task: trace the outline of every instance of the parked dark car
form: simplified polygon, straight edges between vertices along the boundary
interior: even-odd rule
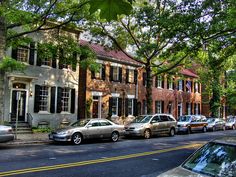
[[[224,120],[220,118],[207,118],[208,125],[207,126],[207,130],[211,131],[222,130],[224,131],[226,128],[225,129],[225,124],[226,124]]]
[[[13,130],[11,126],[0,125],[0,143],[8,142],[9,141],[13,141],[14,139],[14,135]]]
[[[185,116],[180,116],[178,119],[177,125],[178,127],[178,132],[184,132],[189,134],[195,131],[199,131],[206,132],[207,130],[207,126],[208,124],[206,120],[206,117],[202,115],[183,115]]]
[[[226,129],[231,129],[235,130],[236,126],[236,117],[229,117],[226,122]]]
[[[183,164],[178,167],[168,171],[158,176],[159,177],[203,177],[207,176],[216,177],[235,177],[236,175],[236,137],[224,137],[211,141],[199,149],[188,158]]]
[[[119,136],[124,134],[124,127],[125,126],[116,124],[106,119],[102,119],[96,118],[98,119],[88,119],[80,120],[74,123],[67,127],[54,131],[49,134],[49,138],[50,140],[59,141],[69,141],[73,143],[74,144],[78,145],[85,139],[94,139],[98,138],[103,139],[109,138],[110,139],[114,142],[118,141],[119,137]]]
[[[141,136],[147,139],[148,139],[153,135],[165,134],[169,134],[170,136],[174,136],[176,132],[177,127],[177,123],[175,119],[172,115],[166,114],[156,114],[152,115],[142,115],[135,118],[129,125],[125,126],[125,135],[126,137],[131,136]]]

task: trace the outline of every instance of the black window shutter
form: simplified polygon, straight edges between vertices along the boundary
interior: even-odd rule
[[[111,96],[109,99],[109,115],[107,116],[112,116],[112,108],[113,98]]]
[[[138,77],[138,73],[137,70],[134,70],[134,83],[137,84]]]
[[[145,73],[143,73],[143,86],[147,86],[146,85],[147,74]]]
[[[164,83],[165,79],[164,81],[164,76],[160,77],[162,78],[162,88],[164,88]]]
[[[75,113],[75,89],[71,89],[71,107],[70,111],[71,113]]]
[[[185,83],[183,79],[182,82],[182,91],[183,91],[187,90],[185,88]]]
[[[190,103],[186,102],[186,106],[185,113],[187,116],[188,112],[188,108],[189,104]]]
[[[30,45],[30,50],[29,59],[29,63],[30,65],[34,65],[35,53],[35,42],[31,42]]]
[[[177,89],[176,88],[175,78],[173,78],[173,90]]]
[[[58,87],[57,92],[57,113],[60,113],[62,110],[62,88],[60,87]]]
[[[129,99],[127,97],[125,100],[125,115],[127,118],[128,114],[128,103]]]
[[[91,71],[91,79],[95,79],[95,71]]]
[[[161,101],[161,106],[162,112],[163,114],[165,109],[164,108],[164,101]]]
[[[137,105],[138,107],[137,100],[138,99],[133,99],[133,116],[137,116],[138,114],[138,110],[137,107],[138,109]]]
[[[37,66],[41,66],[42,62],[42,58],[40,58],[39,54],[39,50],[37,53],[37,60],[36,64]]]
[[[63,57],[64,53],[62,48],[60,48],[59,51],[59,69],[62,69],[64,67],[64,63],[63,59],[65,59]]]
[[[52,67],[55,68],[56,68],[57,64],[56,63],[56,58],[55,56],[52,60]]]
[[[74,61],[72,63],[72,71],[76,71],[77,63],[77,53],[75,52],[73,52],[73,59]]]
[[[194,103],[194,114],[197,114],[196,109],[196,103]]]
[[[158,76],[155,76],[155,82],[154,80],[155,84],[156,89],[158,86]]]
[[[200,94],[200,83],[198,81],[197,85],[198,83],[198,91]]]
[[[105,80],[106,78],[106,67],[103,63],[102,68],[102,80]]]
[[[122,108],[123,110],[122,103],[122,98],[118,98],[118,116],[121,116],[122,114]]]
[[[113,81],[113,66],[110,66],[110,81]]]
[[[55,113],[55,95],[56,87],[51,87],[51,97],[50,102],[51,100],[50,105],[50,113]]]
[[[12,53],[11,57],[16,60],[17,60],[17,51],[18,49],[16,48],[12,48]]]
[[[129,69],[126,69],[126,83],[129,83]]]
[[[158,101],[155,101],[155,113],[157,113],[157,107]]]
[[[34,106],[34,112],[37,113],[39,112],[40,106],[40,92],[41,86],[37,85],[35,85],[35,91]]]
[[[170,78],[168,76],[167,81],[167,89],[169,89]]]
[[[119,82],[122,82],[122,67],[119,67]]]

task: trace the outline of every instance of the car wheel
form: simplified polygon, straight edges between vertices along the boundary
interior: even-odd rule
[[[235,130],[235,126],[233,124],[232,129]]]
[[[111,136],[111,140],[114,142],[118,141],[119,139],[119,133],[117,132],[112,132]]]
[[[148,129],[147,128],[144,132],[144,138],[146,139],[150,139],[151,135],[151,131]]]
[[[77,145],[81,144],[82,140],[82,137],[80,133],[74,133],[72,136],[72,140],[71,140],[73,144]]]
[[[169,134],[169,136],[174,136],[175,134],[175,129],[173,128],[171,128]]]
[[[191,134],[191,129],[192,128],[188,127],[186,132],[187,134]]]
[[[204,125],[202,132],[203,130],[203,133],[206,133],[207,131],[207,129]]]

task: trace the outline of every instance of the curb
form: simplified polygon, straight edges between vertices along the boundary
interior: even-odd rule
[[[6,143],[8,145],[27,145],[42,144],[48,144],[52,141],[46,140],[36,140],[32,141],[20,140],[14,140],[14,141]]]

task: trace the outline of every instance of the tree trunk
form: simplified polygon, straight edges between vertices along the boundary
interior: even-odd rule
[[[152,83],[151,68],[150,63],[147,63],[145,69],[146,67],[147,79],[146,93],[147,107],[147,114],[153,114],[153,107],[152,92]]]
[[[0,63],[1,61],[5,55],[6,39],[6,30],[5,26],[4,19],[3,17],[0,17]],[[0,123],[3,123],[4,119],[3,119],[4,103],[4,72],[0,70]]]
[[[210,104],[211,116],[213,117],[217,117],[219,116],[220,100],[220,75],[216,70],[213,75],[212,93],[212,98],[211,96]]]

